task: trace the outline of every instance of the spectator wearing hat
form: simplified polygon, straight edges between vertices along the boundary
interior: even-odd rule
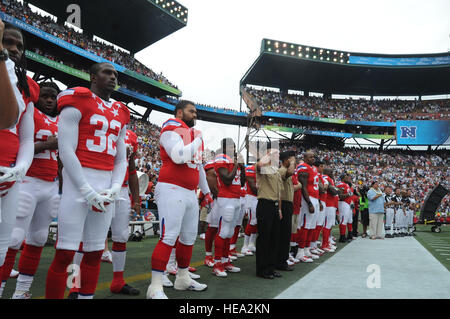
[[[383,192],[381,190],[377,181],[373,181],[371,187],[367,193],[367,197],[369,201],[369,221],[370,235],[370,239],[384,239],[382,232],[384,225],[383,220],[385,211],[384,204],[385,200]]]

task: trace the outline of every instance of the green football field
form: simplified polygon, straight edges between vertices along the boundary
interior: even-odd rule
[[[263,279],[256,276],[255,267],[255,256],[246,256],[237,260],[233,263],[241,269],[241,273],[230,273],[227,278],[219,278],[211,274],[212,269],[203,265],[204,255],[204,240],[197,239],[193,252],[191,266],[195,267],[201,278],[197,280],[208,285],[208,289],[203,292],[193,292],[177,291],[172,288],[165,288],[165,292],[169,298],[178,299],[244,299],[248,298],[257,299],[273,298],[334,254],[326,254],[313,263],[296,265],[294,271],[288,272],[281,272],[283,277],[272,280]],[[156,237],[148,237],[140,242],[128,242],[125,275],[127,283],[141,290],[141,294],[137,296],[132,296],[117,295],[110,292],[109,288],[112,277],[112,264],[102,262],[100,276],[95,298],[113,299],[122,298],[145,298],[147,288],[150,283],[151,277],[150,261],[152,252],[158,240]],[[44,249],[38,271],[31,289],[32,298],[44,299],[45,291],[45,279],[55,251],[53,246],[48,246]],[[10,298],[14,292],[16,279],[9,279],[2,298]],[[239,238],[237,245],[238,250],[242,247],[243,238]],[[343,248],[346,244],[340,244],[336,253]],[[173,283],[175,276],[169,276]],[[16,266],[18,262],[17,257]]]
[[[193,292],[177,291],[172,288],[165,288],[165,292],[170,299],[269,299],[276,296],[331,257],[333,253],[326,254],[312,263],[295,265],[294,271],[288,272],[281,272],[283,277],[272,280],[258,278],[255,274],[255,256],[249,256],[240,258],[233,263],[242,269],[240,273],[229,273],[227,278],[218,278],[211,274],[211,269],[203,265],[204,255],[204,241],[198,239],[194,247],[191,265],[197,268],[197,272],[201,277],[198,281],[208,285],[208,289],[203,292]],[[112,294],[109,289],[112,278],[112,264],[102,263],[100,276],[95,298],[104,299],[110,299],[145,298],[146,291],[151,279],[150,264],[151,254],[158,240],[156,237],[148,237],[140,242],[128,242],[127,247],[127,257],[125,275],[127,283],[141,290],[141,295],[132,297]],[[431,226],[418,225],[415,238],[436,258],[450,271],[450,226],[441,226],[442,233],[434,233],[430,231]],[[45,294],[45,280],[49,266],[52,261],[54,254],[54,246],[46,246],[43,252],[42,259],[31,290],[32,298],[43,299]],[[7,284],[2,298],[10,298],[14,291],[16,280],[10,279]],[[241,248],[244,238],[239,238],[237,248]],[[338,249],[334,254],[338,253],[346,244],[338,244]],[[337,227],[334,227],[334,236],[338,238]],[[175,276],[169,276],[173,283]]]
[[[431,232],[432,225],[416,225],[416,239],[437,259],[450,271],[450,225],[442,225],[440,233]]]

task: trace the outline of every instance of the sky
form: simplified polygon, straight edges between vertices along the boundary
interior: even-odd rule
[[[240,80],[259,55],[262,39],[267,38],[306,45],[353,52],[399,54],[432,53],[446,52],[450,50],[450,0],[394,0],[360,1],[347,0],[335,1],[271,0],[242,0],[238,1],[198,0],[181,0],[180,3],[188,8],[189,14],[187,26],[136,54],[136,58],[157,72],[161,72],[184,93],[181,98],[191,100],[197,103],[239,110],[240,103],[239,88]],[[225,137],[232,137],[238,143],[238,128],[234,126],[198,121],[197,128],[203,131],[206,144],[211,150],[217,148],[221,139]],[[168,119],[171,115],[153,111],[149,121],[159,125]],[[247,128],[241,128],[241,144],[246,132]]]

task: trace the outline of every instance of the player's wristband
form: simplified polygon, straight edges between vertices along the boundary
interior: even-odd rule
[[[128,174],[130,174],[130,176],[136,175],[138,173],[136,172],[138,171],[134,170]]]

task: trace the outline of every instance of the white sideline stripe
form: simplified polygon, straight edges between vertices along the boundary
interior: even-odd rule
[[[413,237],[399,239],[373,240],[365,239],[352,242],[277,296],[276,299],[405,299],[435,298],[437,292],[444,294],[445,298],[450,298],[450,272],[417,240]],[[367,267],[373,264],[380,265],[381,288],[367,288],[367,282],[369,276],[373,276],[374,272],[367,272]],[[413,274],[420,274],[420,280],[411,280]]]
[[[450,247],[449,249],[436,249],[436,251],[450,251]]]
[[[444,253],[440,253],[440,255],[446,256],[450,256],[450,254]]]

